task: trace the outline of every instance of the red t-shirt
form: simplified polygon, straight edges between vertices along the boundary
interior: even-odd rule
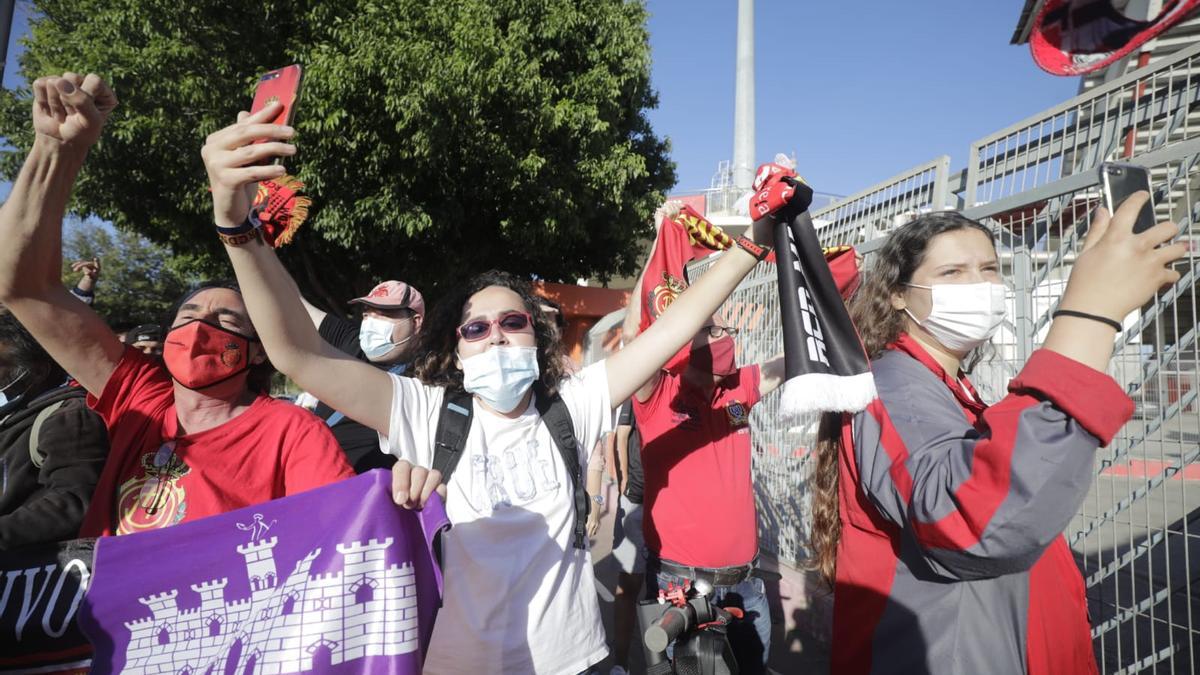
[[[82,537],[132,533],[174,525],[308,490],[355,475],[325,424],[306,410],[261,394],[246,411],[229,421],[206,431],[179,436],[172,381],[163,367],[138,351],[128,348],[98,398],[89,395],[88,404],[105,419],[112,448],[80,531]]]
[[[658,557],[690,566],[717,568],[747,564],[756,556],[758,546],[751,469],[751,440],[748,411],[759,401],[759,366],[749,366],[724,379],[713,391],[711,397],[684,381],[682,376],[663,371],[653,394],[643,403],[634,399],[634,411],[642,441],[642,459],[645,478],[645,541],[650,552]]]

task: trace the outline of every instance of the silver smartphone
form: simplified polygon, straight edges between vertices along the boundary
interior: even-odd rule
[[[1153,193],[1151,189],[1149,171],[1144,167],[1128,163],[1106,162],[1099,165],[1099,175],[1105,207],[1112,213],[1131,195],[1141,189],[1151,193],[1151,199],[1146,202],[1141,209],[1134,224],[1133,230],[1135,234],[1148,230],[1156,224],[1153,203]]]

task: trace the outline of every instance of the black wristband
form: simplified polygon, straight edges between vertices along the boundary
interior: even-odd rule
[[[242,234],[261,226],[261,221],[257,216],[257,211],[252,209],[248,214],[245,220],[238,226],[231,228],[222,227],[218,225],[216,229],[219,235],[230,236],[234,236]]]
[[[1064,316],[1087,319],[1102,323],[1112,328],[1118,332],[1122,332],[1122,326],[1119,322],[1109,318],[1082,312],[1070,310],[1061,309],[1052,312],[1052,318],[1056,318],[1060,316]]]
[[[223,236],[233,236],[245,233],[255,228],[248,220],[238,226],[233,228],[227,228],[219,226],[216,226],[217,234]]]

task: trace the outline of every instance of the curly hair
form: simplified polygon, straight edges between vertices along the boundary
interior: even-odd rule
[[[455,365],[458,342],[457,329],[461,323],[463,310],[470,298],[480,291],[493,286],[507,288],[520,296],[527,312],[532,316],[535,334],[540,385],[550,394],[556,393],[560,384],[568,375],[564,366],[565,350],[553,319],[541,307],[545,300],[535,294],[530,282],[503,271],[491,270],[478,275],[437,303],[421,330],[413,364],[415,376],[427,385],[462,388],[463,372]]]
[[[923,262],[929,243],[936,237],[947,232],[972,229],[980,231],[992,239],[994,235],[987,227],[956,212],[947,211],[922,215],[891,233],[875,255],[872,267],[864,275],[863,283],[849,303],[849,313],[870,360],[878,358],[905,330],[905,316],[891,305],[891,296],[902,290]],[[836,572],[836,554],[841,532],[839,513],[839,460],[842,426],[849,416],[832,412],[821,417],[815,449],[816,456],[811,476],[813,523],[810,541],[815,553],[813,566],[832,584]]]

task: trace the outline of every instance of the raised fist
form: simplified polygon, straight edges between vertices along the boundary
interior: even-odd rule
[[[753,220],[759,220],[768,216],[777,215],[786,208],[788,214],[797,214],[807,210],[812,201],[813,191],[796,173],[793,169],[779,164],[772,163],[762,165],[756,174],[753,184],[754,193],[750,200],[749,207],[750,215]]]
[[[94,258],[90,260],[81,260],[73,262],[71,267],[74,272],[79,273],[93,281],[98,280],[101,274],[101,264],[98,258]]]
[[[39,78],[33,84],[34,100],[32,110],[33,127],[38,137],[50,139],[65,146],[85,151],[96,142],[110,114],[117,105],[117,98],[101,78],[93,73],[83,76],[67,71],[61,77],[55,76]]]

